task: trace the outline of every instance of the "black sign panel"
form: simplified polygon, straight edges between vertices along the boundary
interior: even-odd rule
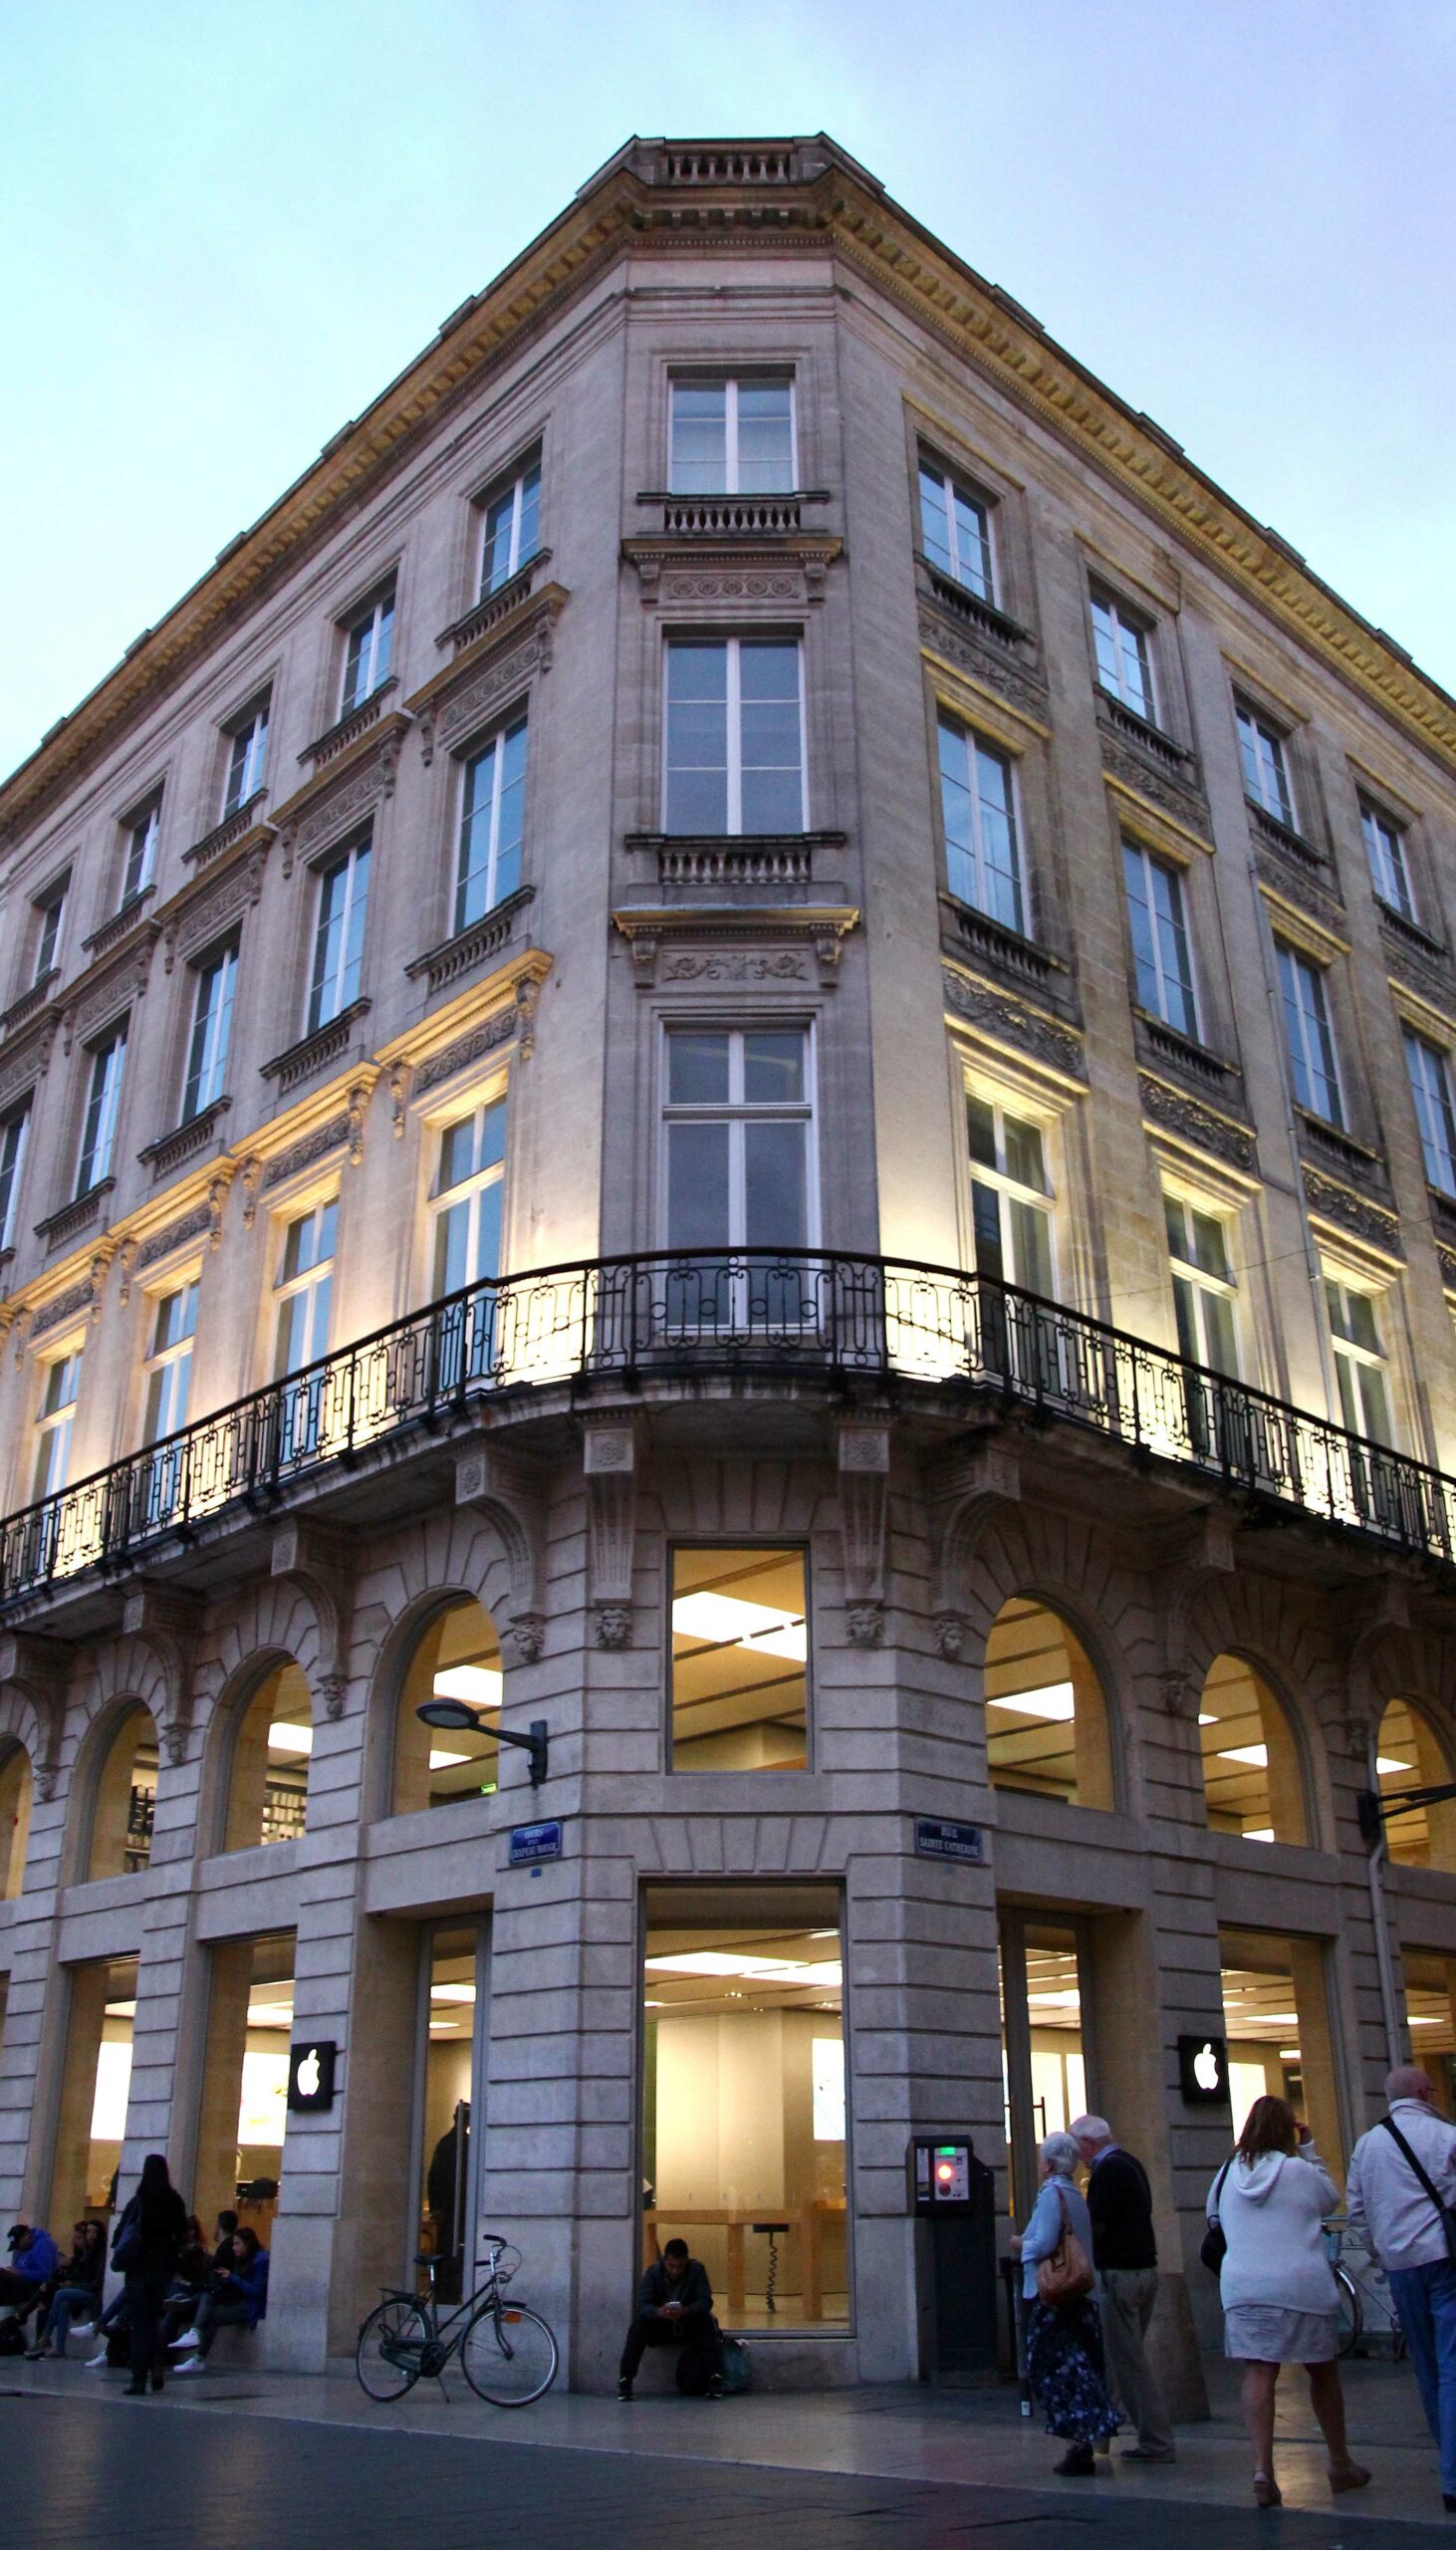
[[[982,1830],[974,1826],[940,1819],[916,1818],[914,1830],[914,1849],[917,1856],[953,1860],[980,1866],[985,1858]]]
[[[287,2096],[288,2112],[305,2114],[327,2112],[334,2105],[337,2041],[313,2041],[291,2044]]]
[[[1226,2044],[1222,2035],[1180,2035],[1177,2041],[1181,2092],[1184,2104],[1228,2107],[1230,2098]]]

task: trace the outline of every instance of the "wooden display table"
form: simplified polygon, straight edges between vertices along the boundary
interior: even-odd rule
[[[642,2212],[642,2267],[654,2264],[660,2252],[659,2225],[669,2236],[692,2227],[723,2227],[727,2232],[727,2266],[726,2318],[731,2322],[741,2319],[746,2303],[745,2235],[754,2225],[775,2221],[787,2224],[801,2234],[802,2308],[805,2319],[816,2322],[823,2319],[822,2245],[826,2218],[846,2214],[846,2198],[814,2200],[797,2208],[766,2202],[749,2208],[661,2207]]]

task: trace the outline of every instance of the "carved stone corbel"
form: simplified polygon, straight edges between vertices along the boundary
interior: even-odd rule
[[[158,1719],[158,1736],[168,1764],[175,1766],[185,1759],[191,1724],[195,1645],[204,1607],[200,1598],[140,1580],[129,1585],[123,1599],[122,1633],[148,1650],[161,1669],[165,1697]]]
[[[20,1692],[32,1711],[40,1738],[40,1756],[31,1764],[35,1793],[43,1803],[52,1801],[59,1773],[66,1704],[75,1650],[71,1644],[26,1633],[13,1633],[0,1640],[0,1686],[11,1685]]]
[[[606,1649],[621,1649],[631,1645],[638,1446],[635,1427],[630,1420],[600,1417],[585,1422],[584,1465],[588,1511],[589,1555],[589,1598],[596,1611],[598,1643]]]
[[[969,1574],[981,1529],[1002,1509],[1021,1501],[1020,1455],[1016,1446],[1000,1438],[988,1438],[942,1452],[925,1466],[924,1487],[934,1547],[931,1601],[937,1648],[942,1656],[953,1660],[962,1656],[967,1634],[967,1617],[974,1603]]]
[[[1210,1584],[1235,1571],[1236,1520],[1227,1508],[1210,1506],[1152,1545],[1143,1553],[1147,1567],[1156,1576],[1163,1624],[1163,1660],[1156,1682],[1162,1706],[1171,1718],[1196,1727],[1200,1693],[1190,1679],[1189,1625],[1194,1602]]]
[[[510,1582],[505,1620],[497,1625],[504,1652],[516,1662],[535,1662],[544,1644],[545,1616],[543,1600],[546,1503],[541,1472],[528,1458],[485,1442],[459,1455],[455,1465],[455,1503],[482,1511],[498,1531],[506,1550]]]
[[[846,1621],[851,1643],[861,1647],[875,1647],[882,1638],[889,1493],[890,1437],[888,1423],[846,1419],[839,1426],[838,1467]]]
[[[327,1720],[342,1718],[348,1694],[350,1647],[354,1601],[354,1573],[345,1539],[315,1524],[291,1516],[275,1526],[270,1549],[270,1575],[297,1585],[311,1604],[318,1629],[319,1694]]]

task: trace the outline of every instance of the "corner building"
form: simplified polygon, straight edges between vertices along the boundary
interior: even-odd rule
[[[158,2147],[203,2214],[240,2186],[275,2255],[265,2360],[318,2367],[426,2246],[447,2282],[481,2226],[510,2233],[579,2387],[608,2383],[642,2255],[676,2229],[707,2259],[726,2324],[757,2335],[761,2382],[911,2380],[921,2361],[906,2139],[964,2128],[1022,2209],[1039,2136],[1090,2104],[1147,2158],[1166,2272],[1159,2340],[1188,2407],[1217,2308],[1194,2254],[1229,2105],[1191,2101],[1178,2040],[1226,2040],[1231,2100],[1288,2088],[1336,2170],[1407,2044],[1451,2087],[1456,1836],[1449,1804],[1396,1816],[1374,1885],[1355,1807],[1451,1776],[1456,1256],[1456,706],[1307,567],[826,140],[628,144],[50,734],[0,791],[3,1497],[0,1537],[0,2207],[66,2229]],[[552,1823],[561,1856],[512,1865],[511,1834]],[[981,1856],[937,1857],[933,1824],[975,1828]]]

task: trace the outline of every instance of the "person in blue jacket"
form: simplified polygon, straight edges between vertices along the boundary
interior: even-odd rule
[[[11,2257],[10,2267],[0,2270],[0,2309],[10,2308],[23,2323],[40,2302],[47,2287],[61,2274],[62,2262],[59,2249],[47,2229],[18,2222],[8,2233],[7,2242]]]
[[[254,2329],[266,2314],[270,2256],[250,2227],[244,2225],[233,2237],[233,2265],[215,2271],[209,2289],[199,2305],[195,2325],[174,2342],[173,2350],[186,2358],[175,2368],[178,2376],[203,2374],[218,2327],[233,2326]]]

